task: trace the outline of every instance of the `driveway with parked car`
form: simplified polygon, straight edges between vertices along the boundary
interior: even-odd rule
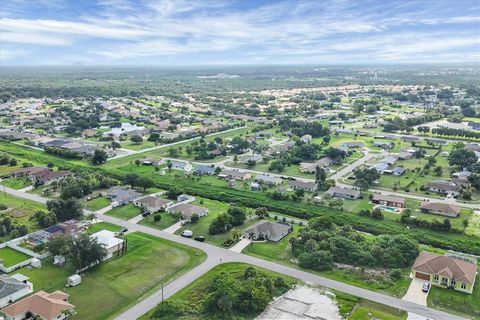
[[[420,279],[414,278],[411,282],[410,286],[407,292],[403,298],[401,299],[404,300],[414,302],[422,305],[427,306],[427,299],[428,293],[430,289],[430,283],[424,280]]]

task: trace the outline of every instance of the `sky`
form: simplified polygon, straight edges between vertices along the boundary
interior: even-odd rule
[[[0,65],[181,65],[354,64],[433,63],[458,62],[480,64],[480,0],[301,0],[297,1],[227,0],[97,0],[4,0],[0,5]]]

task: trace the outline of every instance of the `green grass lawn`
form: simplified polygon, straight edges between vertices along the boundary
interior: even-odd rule
[[[116,217],[122,219],[127,220],[133,218],[139,214],[141,213],[141,209],[137,207],[132,204],[127,204],[129,205],[125,205],[117,207],[105,213],[108,215]]]
[[[450,289],[446,289],[433,286],[432,287],[428,296],[427,303],[428,306],[443,310],[451,313],[455,313],[476,319],[480,319],[480,275],[477,275],[473,292],[472,294],[465,293]]]
[[[46,206],[42,204],[13,196],[2,192],[0,192],[0,204],[6,205],[7,209],[0,211],[0,219],[3,219],[5,217],[10,217],[14,223],[22,224],[28,227],[29,232],[33,232],[41,228],[34,219],[30,219],[36,211],[42,210],[46,212]],[[0,237],[0,241],[4,241],[9,240],[9,236]]]
[[[3,264],[5,267],[9,267],[17,264],[30,258],[31,257],[19,251],[13,249],[9,247],[5,247],[5,248],[0,249],[0,259],[3,260]]]
[[[167,213],[161,213],[160,216],[161,216],[161,220],[157,222],[154,221],[154,215],[152,215],[148,216],[140,221],[139,224],[151,227],[156,229],[163,230],[178,222],[178,220],[171,215]]]
[[[404,311],[400,311],[397,309],[369,301],[363,301],[356,305],[353,311],[348,318],[348,320],[370,320],[374,318],[384,320],[405,320],[407,317],[407,313]]]
[[[3,185],[10,188],[18,190],[18,189],[22,189],[26,187],[31,185],[31,181],[27,179],[21,178],[8,178],[10,179],[6,179],[0,182]]]
[[[465,228],[465,233],[469,235],[474,235],[480,237],[480,214],[477,213],[476,215],[475,213],[471,215],[468,221],[468,225],[466,229]]]
[[[92,225],[88,228],[86,232],[89,234],[92,234],[105,229],[113,232],[117,232],[123,229],[122,227],[117,225],[106,222],[100,222]]]
[[[223,213],[227,212],[230,205],[226,203],[208,199],[197,197],[195,201],[192,204],[205,207],[209,209],[209,214],[201,219],[196,223],[189,223],[184,226],[175,233],[180,234],[185,230],[191,230],[195,236],[204,236],[207,242],[216,245],[220,245],[226,240],[232,237],[232,231],[233,229],[228,232],[222,234],[214,235],[210,235],[208,231],[211,223],[217,216]],[[240,230],[243,230],[249,227],[258,221],[256,218],[251,220],[248,220],[241,226],[236,227]]]
[[[65,288],[66,278],[73,274],[73,268],[68,262],[65,267],[61,268],[52,265],[51,260],[45,260],[42,268],[36,269],[23,268],[16,271],[28,276],[34,285],[34,289],[50,291],[57,290],[65,290],[70,295],[70,302],[76,306],[77,314],[71,319],[110,319],[160,288],[162,278],[167,283],[192,268],[199,263],[204,260],[205,256],[201,251],[140,233],[132,233],[127,236],[128,242],[128,251],[123,255],[106,261],[82,274],[82,284],[72,288]]]
[[[179,319],[223,319],[224,317],[219,314],[199,314],[200,312],[198,302],[204,299],[213,280],[221,273],[227,273],[237,278],[242,278],[245,271],[250,265],[241,263],[226,263],[215,267],[211,270],[178,292],[167,300],[177,304],[188,310],[189,315]],[[295,279],[267,270],[255,267],[256,271],[274,279],[280,277],[284,279],[287,284],[292,285],[297,282]],[[258,314],[243,314],[240,316],[232,315],[232,319],[253,319]],[[155,311],[152,311],[139,318],[145,320],[150,319]]]
[[[111,203],[110,199],[109,199],[105,197],[98,197],[91,200],[85,202],[85,206],[88,210],[93,211],[97,211],[106,207]]]

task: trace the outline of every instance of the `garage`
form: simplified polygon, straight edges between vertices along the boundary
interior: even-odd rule
[[[430,276],[429,274],[419,273],[421,272],[416,272],[415,275],[416,278],[425,280],[429,281],[430,280]]]

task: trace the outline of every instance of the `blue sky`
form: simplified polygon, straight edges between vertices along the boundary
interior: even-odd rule
[[[210,1],[158,0],[70,0],[5,0],[0,7],[0,64],[5,65],[197,65],[222,64],[359,64],[457,62],[480,63],[480,0],[469,0],[366,0],[260,1],[248,0],[230,1],[214,0]]]

